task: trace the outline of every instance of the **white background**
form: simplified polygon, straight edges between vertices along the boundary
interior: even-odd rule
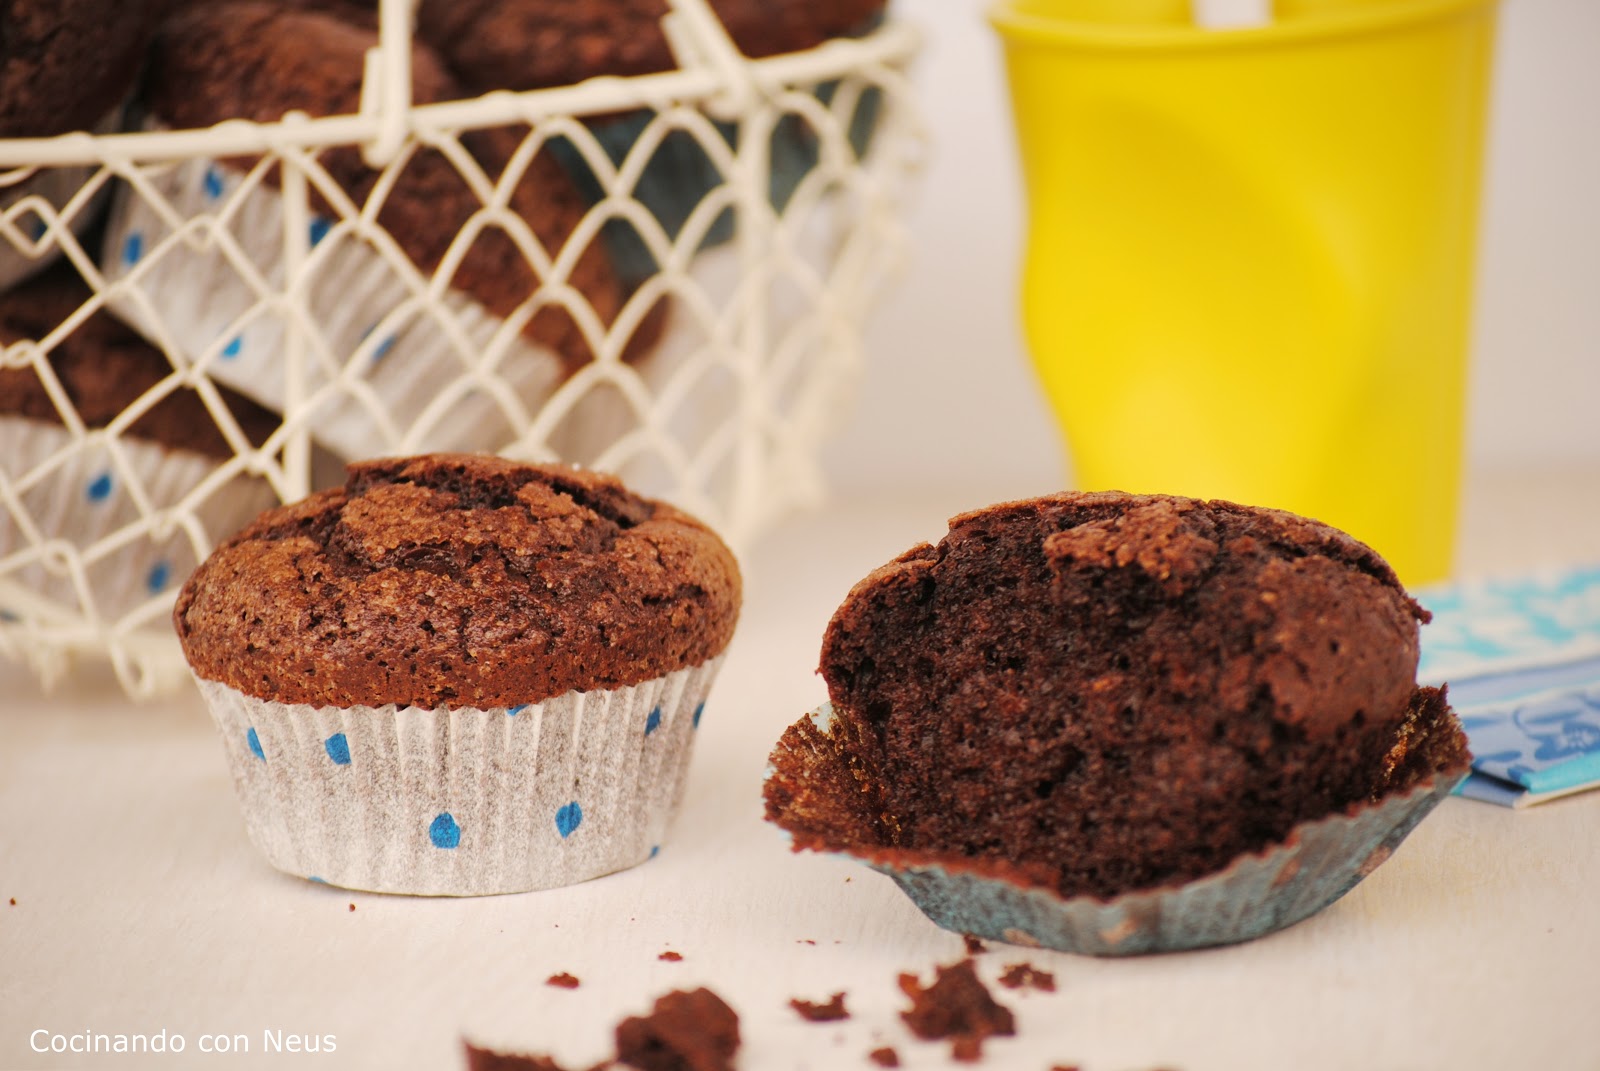
[[[1025,217],[998,40],[983,17],[988,0],[898,0],[898,11],[923,27],[927,43],[914,77],[935,147],[912,213],[912,266],[870,327],[866,369],[857,400],[828,456],[833,485],[843,493],[890,485],[995,486],[1009,493],[1043,492],[1067,486],[1055,430],[1024,358],[1015,299]],[[1600,153],[1600,3],[1595,0],[1504,0],[1501,12],[1479,263],[1468,450],[1473,465],[1563,467],[1600,460]]]

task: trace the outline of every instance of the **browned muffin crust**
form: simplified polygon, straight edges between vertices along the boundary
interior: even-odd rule
[[[516,706],[576,690],[613,689],[705,662],[726,648],[736,621],[742,585],[734,557],[702,523],[663,503],[637,496],[606,475],[553,465],[529,465],[483,455],[434,455],[353,464],[346,485],[266,513],[215,551],[183,587],[175,609],[175,624],[188,661],[198,675],[263,699],[317,705]]]
[[[114,109],[131,90],[164,0],[0,0],[0,137],[42,137],[91,128]]]
[[[47,359],[53,372],[86,427],[105,427],[135,400],[173,373],[169,359],[112,315],[97,310],[55,346]],[[60,268],[0,296],[0,345],[8,347],[24,340],[42,340],[69,318],[92,294],[71,269]],[[179,388],[166,395],[127,428],[129,436],[219,459],[230,458],[234,452],[197,392],[190,388]],[[55,424],[63,423],[61,414],[32,364],[22,367],[0,367],[0,413]],[[277,416],[225,387],[217,389],[251,444],[260,447],[278,426]]]
[[[1419,621],[1427,618],[1376,553],[1333,528],[1279,511],[1172,497],[1107,493],[1061,495],[993,507],[955,518],[940,545],[916,547],[858,583],[830,623],[821,653],[841,747],[851,748],[854,773],[882,794],[876,827],[864,836],[881,846],[993,860],[1067,895],[1103,895],[1187,880],[1283,838],[1295,823],[1324,816],[1465,755],[1464,741],[1442,700],[1415,689]],[[781,815],[800,791],[780,775],[768,789],[768,814]],[[1404,762],[1396,749],[1413,730],[1434,736],[1426,751]],[[861,832],[861,815],[838,814],[836,826]]]
[[[165,24],[153,47],[147,102],[152,115],[171,127],[206,127],[234,117],[269,123],[296,109],[317,117],[358,111],[365,52],[378,43],[375,31],[325,11],[303,9],[300,5],[243,1],[194,7]],[[458,233],[484,205],[449,159],[438,150],[418,149],[405,164],[377,217],[420,271],[431,274],[440,266]],[[542,281],[509,235],[496,227],[482,230],[456,269],[451,286],[470,295],[498,318],[507,318],[533,294]],[[513,192],[510,205],[554,258],[588,209],[582,195],[547,152],[534,157]],[[592,305],[602,325],[613,324],[629,293],[597,240],[577,260],[568,280]],[[532,315],[523,334],[551,347],[573,366],[593,356],[570,312],[549,304]],[[381,173],[366,166],[355,146],[329,149],[319,158],[335,183],[359,206],[373,194]],[[424,105],[467,95],[429,48],[417,43],[412,58],[414,101]],[[522,138],[520,129],[500,128],[463,133],[460,140],[493,181],[503,173]],[[627,355],[643,353],[660,333],[663,304],[635,332]],[[332,213],[323,196],[314,195],[320,211]],[[254,164],[249,159],[226,161],[242,169]]]
[[[418,12],[418,33],[442,53],[463,82],[478,93],[496,89],[526,90],[570,84],[598,75],[632,75],[668,71],[676,65],[659,25],[668,8],[666,0],[422,0]],[[744,55],[757,58],[803,50],[859,30],[883,10],[886,0],[713,0],[711,5]]]

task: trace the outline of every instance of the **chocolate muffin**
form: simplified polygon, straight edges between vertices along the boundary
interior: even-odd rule
[[[524,90],[572,84],[597,75],[636,75],[672,70],[676,65],[659,23],[669,9],[666,0],[584,0],[576,3],[559,0],[422,0],[418,12],[418,34],[441,52],[470,88],[482,93],[497,88]],[[711,6],[743,54],[755,58],[808,49],[829,39],[857,32],[881,14],[887,0],[712,0]]]
[[[145,102],[152,118],[173,129],[204,127],[235,118],[270,123],[297,109],[314,117],[358,112],[365,53],[379,42],[375,31],[328,11],[246,0],[191,8],[164,25],[153,47]],[[422,273],[436,272],[461,229],[484,205],[451,161],[438,150],[421,149],[410,157],[376,217]],[[499,228],[486,228],[470,246],[451,279],[451,287],[470,296],[495,316],[504,320],[524,304],[542,281],[511,237]],[[547,154],[534,158],[512,194],[510,205],[554,258],[589,207],[568,178]],[[593,243],[574,267],[569,282],[589,301],[602,324],[612,324],[627,295],[601,246]],[[561,305],[547,305],[530,317],[523,334],[554,349],[572,366],[590,360],[592,352],[571,315]],[[319,159],[333,180],[358,207],[368,202],[381,175],[367,166],[355,146],[329,149]],[[413,100],[422,105],[468,95],[427,46],[417,43],[412,54]],[[491,179],[498,180],[520,141],[521,131],[501,128],[463,133],[461,142]],[[321,194],[312,197],[319,212],[336,215]],[[236,170],[248,170],[253,160],[226,161]],[[650,342],[642,332],[631,345],[642,351]],[[647,319],[646,332],[661,325]]]
[[[1374,551],[1333,528],[1283,512],[1175,497],[1102,493],[1060,495],[996,506],[955,518],[938,546],[919,545],[855,586],[826,629],[821,666],[833,705],[833,741],[848,753],[848,764],[831,766],[833,814],[796,804],[808,792],[806,748],[825,738],[808,722],[791,729],[767,792],[768,814],[793,831],[797,845],[934,859],[1070,896],[1100,897],[1185,883],[1286,838],[1296,826],[1408,789],[1437,771],[1465,769],[1465,739],[1438,690],[1415,687],[1419,622],[1428,618]]]
[[[83,424],[89,428],[104,428],[128,406],[173,373],[171,361],[130,328],[104,311],[96,311],[55,344],[48,357],[50,368]],[[91,292],[72,270],[54,270],[0,297],[0,346],[45,339],[91,298]],[[194,388],[181,387],[165,395],[126,428],[131,438],[224,461],[235,452]],[[0,368],[0,414],[57,425],[63,424],[61,413],[33,366]],[[250,444],[260,447],[278,426],[277,416],[224,386],[218,391]]]
[[[601,75],[626,76],[664,72],[678,66],[659,24],[669,9],[666,0],[421,0],[416,32],[440,53],[464,85],[477,94],[500,89],[522,91],[572,84]],[[760,58],[812,48],[833,38],[866,33],[881,20],[886,0],[712,0],[711,6],[745,56]],[[675,243],[697,205],[727,178],[694,135],[675,126],[663,132],[632,191]],[[800,115],[782,115],[770,137],[768,179],[770,202],[781,212],[804,177],[817,167],[820,151],[817,132]],[[586,120],[592,134],[614,165],[622,165],[656,114],[649,109]],[[660,267],[629,220],[613,219],[601,232],[613,257],[629,280],[645,280]],[[552,142],[552,151],[591,203],[608,192],[586,157],[563,138]],[[848,127],[851,149],[864,154],[881,106],[879,90],[867,88]],[[702,248],[728,242],[734,231],[734,213],[728,209],[708,227]],[[738,148],[739,123],[713,123],[730,147]],[[826,82],[815,89],[823,104],[830,103],[838,82]]]
[[[112,439],[94,435],[175,373],[168,358],[106,312],[94,311],[61,337],[51,338],[91,296],[72,270],[59,267],[0,297],[0,347],[30,342],[49,346],[42,359],[0,367],[0,477],[15,494],[16,505],[0,505],[0,559],[24,550],[0,575],[54,602],[61,611],[112,622],[160,597],[167,601],[207,549],[204,540],[226,537],[275,498],[266,481],[239,471],[220,477],[217,470],[232,462],[236,451],[196,389],[176,385]],[[231,391],[220,389],[221,399],[248,445],[262,446],[279,424],[276,416]],[[69,426],[50,390],[57,388],[89,436]],[[45,551],[44,543],[74,547],[82,556],[69,569],[60,554]],[[152,512],[179,509],[168,523],[149,524]],[[199,528],[176,523],[179,518],[194,518]]]
[[[131,90],[165,0],[0,0],[0,138],[46,137],[77,130],[87,130],[116,109]]]
[[[123,106],[133,89],[162,0],[0,0],[0,138],[50,137],[74,131],[112,132],[121,126]],[[60,258],[64,230],[83,238],[101,217],[110,184],[104,184],[89,198],[74,200],[96,171],[96,167],[75,165],[39,168],[0,185],[0,212],[9,216],[14,231],[0,237],[0,291],[16,284]],[[14,213],[7,210],[27,197],[34,206]]]
[[[174,618],[181,645],[223,735],[251,837],[276,867],[352,888],[431,895],[477,895],[570,884],[642,862],[658,847],[681,792],[693,733],[738,612],[741,579],[731,553],[707,527],[669,506],[633,494],[611,477],[554,465],[527,465],[482,455],[436,455],[352,464],[346,485],[266,513],[211,555],[181,591]]]

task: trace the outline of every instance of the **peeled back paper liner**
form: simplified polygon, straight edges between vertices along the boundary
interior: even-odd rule
[[[493,375],[532,412],[538,409],[565,377],[560,355],[531,341],[461,291],[447,288],[433,310],[426,305],[400,317],[392,314],[419,301],[386,258],[358,235],[322,216],[311,216],[304,290],[309,321],[327,350],[308,339],[305,348],[306,371],[301,396],[313,410],[308,425],[319,442],[347,459],[391,451],[487,450],[509,439],[512,426],[490,393],[469,381],[467,367],[439,317],[455,321],[476,356],[493,348],[500,355]],[[214,353],[207,367],[210,377],[282,414],[288,401],[283,315],[266,306],[250,314],[262,299],[223,247],[217,231],[225,231],[270,290],[284,287],[285,205],[280,192],[210,159],[190,159],[145,175],[181,219],[211,221],[209,226],[190,226],[175,244],[167,219],[131,187],[120,188],[108,222],[103,269],[109,284],[130,281],[141,291],[167,335],[193,362]],[[139,298],[121,289],[108,302],[119,316],[158,344],[162,333]]]
[[[1120,956],[1177,951],[1243,942],[1286,928],[1330,906],[1391,856],[1410,832],[1467,774],[1464,768],[1435,773],[1408,790],[1295,826],[1283,841],[1237,858],[1221,870],[1181,884],[1125,893],[1107,900],[1089,896],[1065,897],[1053,890],[996,875],[1004,867],[907,849],[860,847],[842,849],[842,853],[890,877],[921,911],[942,928],[995,941],[1100,956]],[[807,788],[826,793],[854,783],[838,750],[826,749],[812,753],[838,760],[839,768]],[[832,722],[831,704],[807,716],[814,728],[828,735]],[[810,800],[809,811],[829,810]]]
[[[167,614],[173,593],[199,564],[195,550],[177,515],[144,521],[145,529],[120,542],[126,528],[142,523],[134,485],[155,511],[169,511],[190,496],[221,464],[212,457],[123,436],[113,445],[103,433],[90,432],[89,440],[80,440],[62,426],[22,417],[0,415],[0,469],[14,486],[38,473],[18,494],[20,513],[0,501],[0,610],[19,616],[23,606],[9,606],[3,588],[14,585],[72,614],[92,612],[108,623],[154,599],[164,604],[158,616]],[[224,481],[191,508],[213,546],[278,501],[266,480],[242,474]],[[68,550],[78,557],[88,601],[81,596]],[[42,543],[29,539],[30,525]]]
[[[257,699],[216,681],[197,680],[222,737],[250,839],[275,868],[312,880],[358,890],[419,895],[464,896],[522,892],[574,884],[640,864],[660,846],[683,792],[692,742],[709,687],[722,658],[624,688],[572,693],[512,708],[318,707]]]

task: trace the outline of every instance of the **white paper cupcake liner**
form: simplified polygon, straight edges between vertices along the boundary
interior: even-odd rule
[[[0,580],[18,585],[59,605],[68,614],[96,614],[107,624],[148,603],[169,605],[175,591],[199,563],[188,534],[174,522],[158,535],[154,525],[123,544],[109,545],[124,528],[141,523],[141,513],[130,487],[130,479],[141,488],[153,510],[168,510],[178,505],[218,468],[218,460],[202,455],[123,436],[117,443],[118,460],[104,435],[79,442],[62,426],[14,416],[0,416],[0,468],[14,484],[54,460],[50,473],[19,495],[23,512],[42,538],[56,545],[6,563],[7,558],[30,550],[22,519],[0,501]],[[192,510],[214,545],[278,500],[264,480],[243,475],[222,483]],[[66,564],[71,551],[81,556],[88,597],[85,602]]]
[[[662,842],[683,790],[692,741],[709,687],[721,662],[722,657],[623,689],[576,692],[514,708],[318,707],[261,700],[215,681],[197,680],[221,734],[250,838],[273,866],[287,873],[351,889],[420,895],[463,896],[521,892],[574,884],[633,866],[648,859]]]
[[[508,440],[511,429],[501,408],[486,391],[466,385],[464,364],[439,318],[454,319],[476,354],[493,346],[502,351],[495,373],[529,410],[536,410],[565,376],[560,356],[513,331],[464,293],[448,289],[438,303],[399,317],[390,314],[417,301],[390,263],[372,245],[323,216],[311,216],[309,273],[302,281],[311,325],[324,341],[332,363],[309,341],[303,398],[322,392],[307,426],[321,443],[347,459],[396,452],[492,449]],[[208,366],[211,377],[281,413],[286,405],[285,319],[263,303],[208,227],[190,227],[187,238],[165,248],[173,228],[141,195],[128,188],[119,190],[108,225],[103,269],[110,283],[133,277],[175,345],[196,362],[209,351],[218,355]],[[263,183],[245,190],[245,176],[214,160],[190,159],[149,175],[152,185],[183,219],[218,221],[271,289],[284,287],[284,202],[281,193]],[[124,293],[110,303],[120,316],[156,342],[160,333],[138,300]],[[351,391],[353,382],[365,383],[371,397]]]
[[[13,207],[26,198],[41,198],[59,214],[97,172],[97,166],[65,166],[41,169],[15,185],[0,186],[0,214],[7,215],[29,244],[25,247],[17,245],[15,240],[0,233],[0,291],[8,289],[48,266],[63,254],[55,230],[47,230],[44,219],[37,210],[21,209],[14,215]],[[113,184],[106,181],[66,224],[72,233],[81,238],[96,220]],[[120,129],[125,109],[120,105],[93,127],[92,134],[106,134]]]

